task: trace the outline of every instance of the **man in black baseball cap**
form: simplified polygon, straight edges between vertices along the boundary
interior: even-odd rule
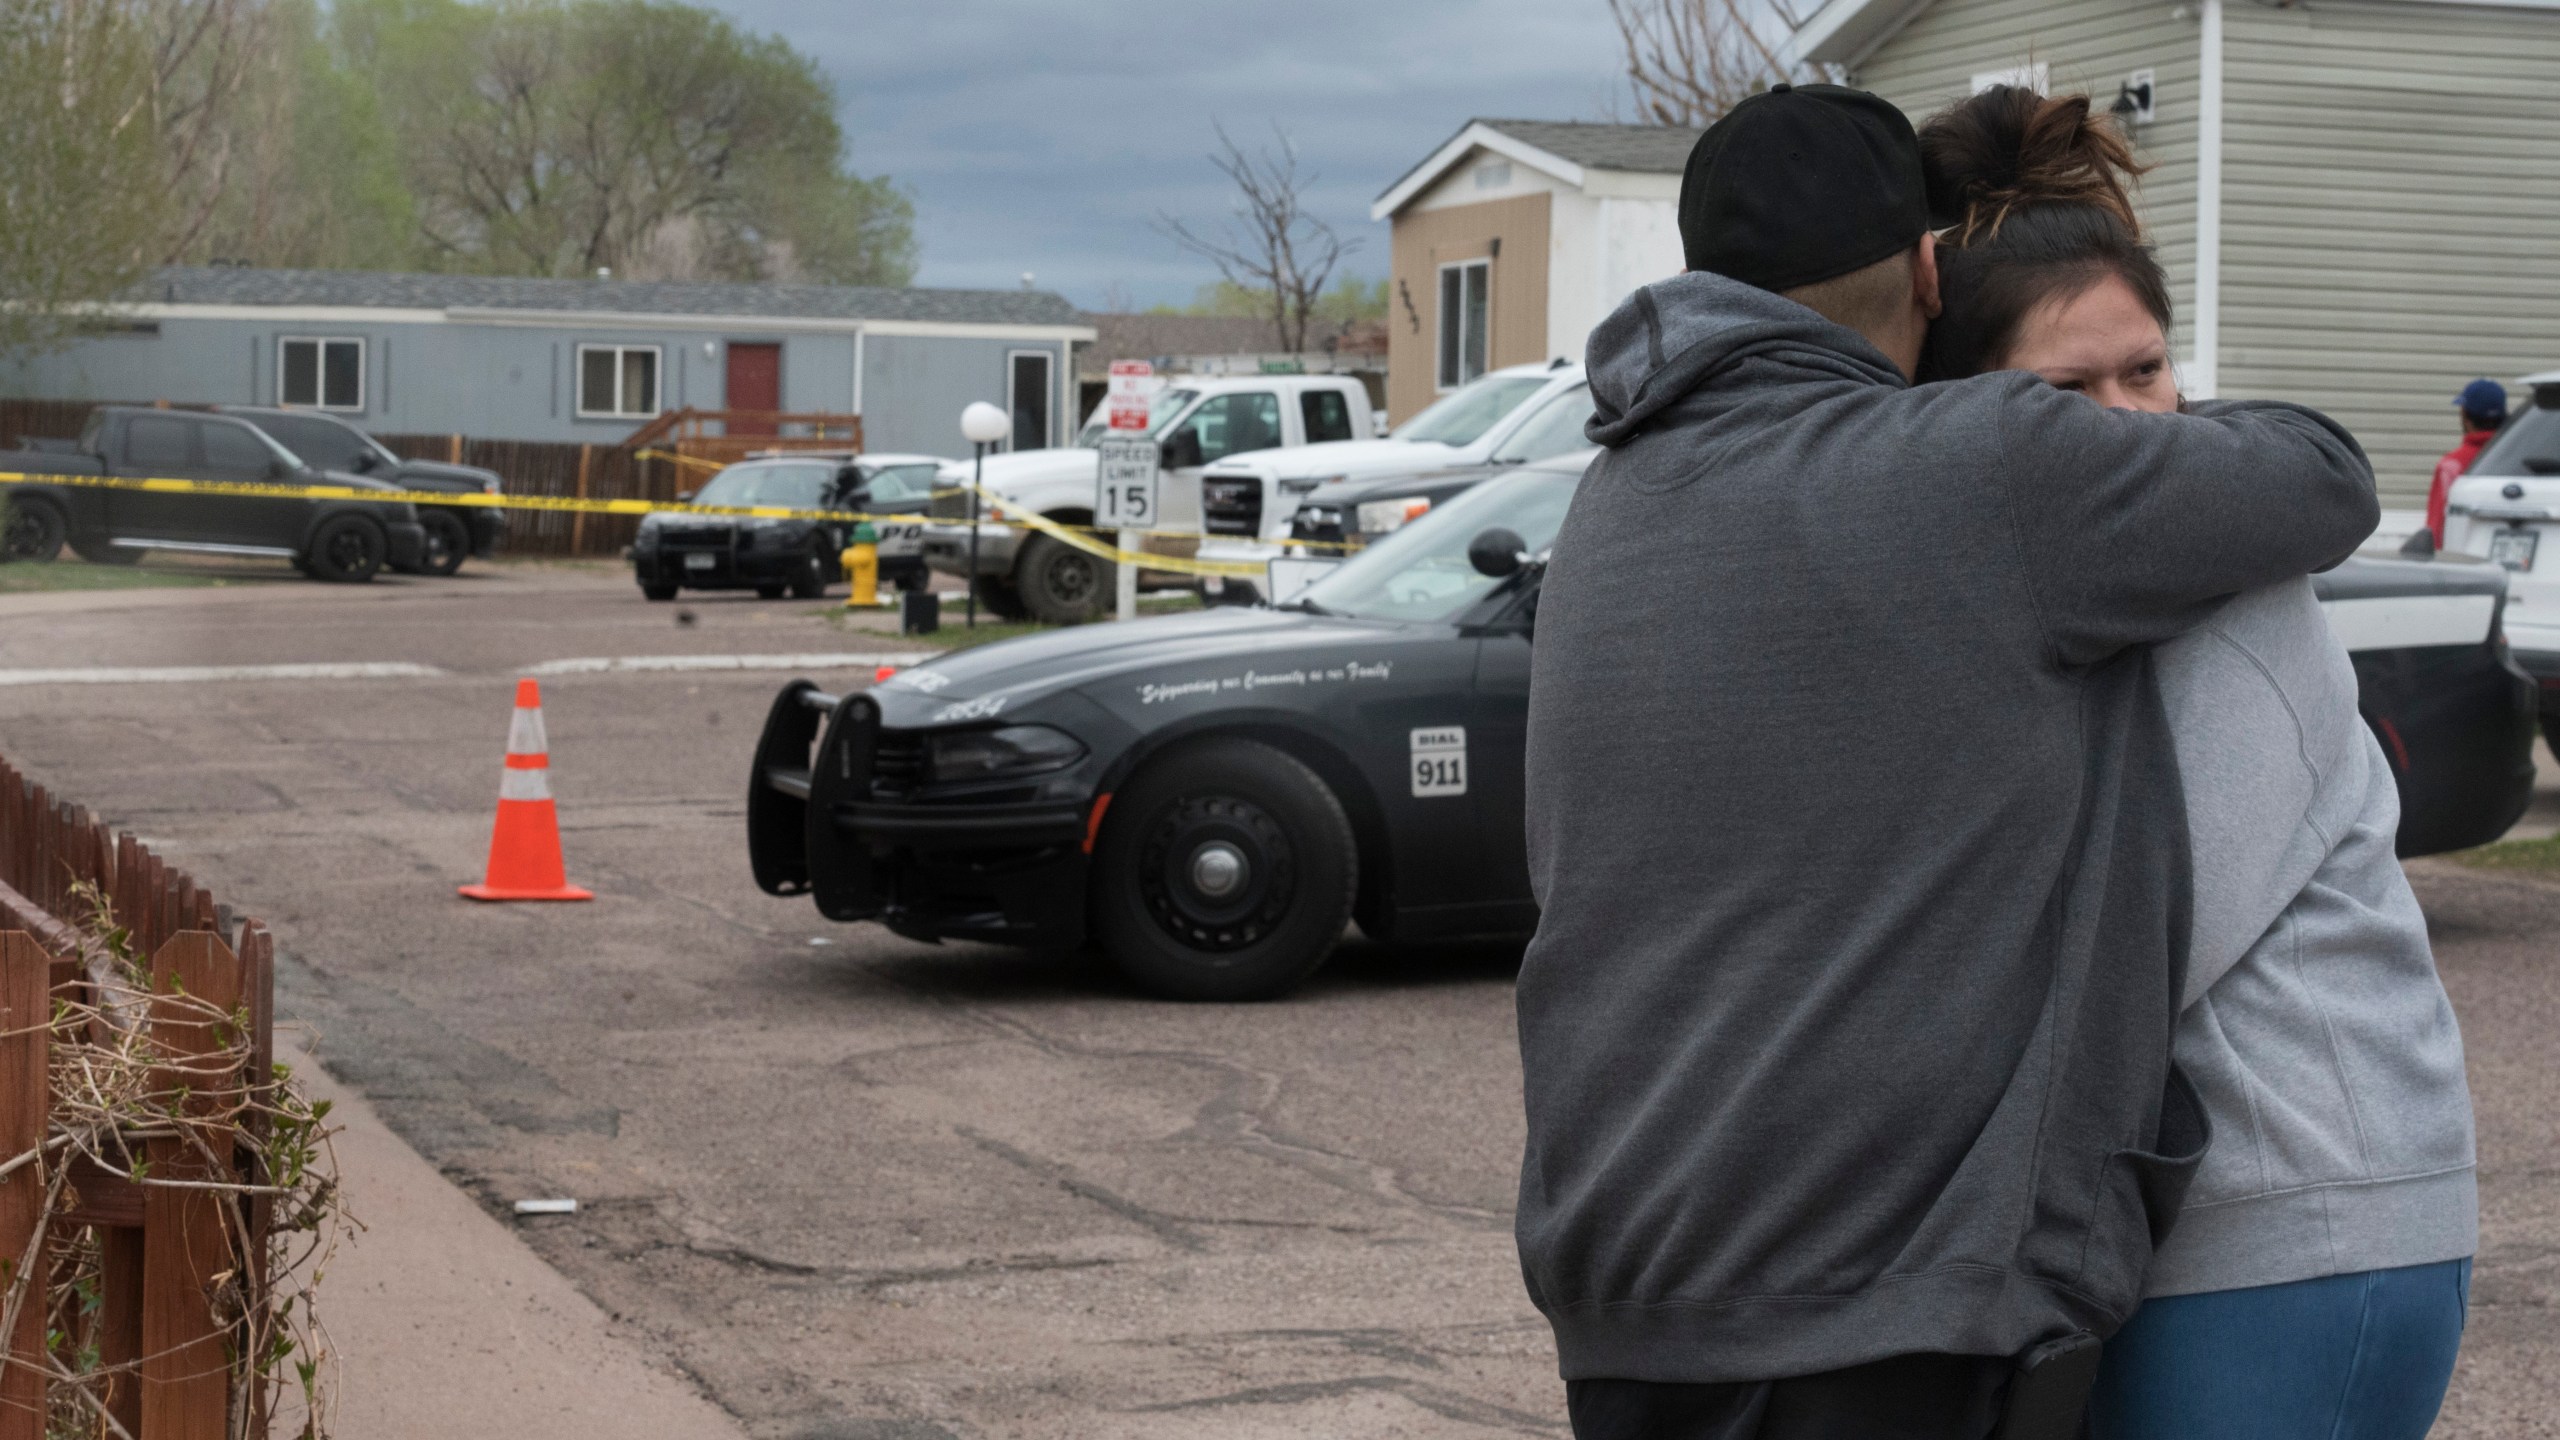
[[[2350,554],[2378,518],[2370,470],[2351,438],[2313,413],[2271,402],[2211,402],[2179,415],[2116,412],[2018,371],[1914,388],[1910,380],[1939,297],[1918,145],[1904,116],[1872,94],[1808,84],[1752,96],[1705,133],[1688,162],[1678,212],[1689,272],[1639,289],[1593,332],[1587,353],[1600,455],[1580,483],[1540,587],[1526,747],[1528,858],[1541,918],[1517,981],[1527,1132],[1516,1227],[1527,1288],[1552,1325],[1580,1440],[1985,1440],[2067,1440],[2101,1340],[2124,1321],[2203,1145],[2201,1110],[2168,1061],[2187,943],[2186,812],[2147,645],[2193,628],[2231,594],[2304,574]]]

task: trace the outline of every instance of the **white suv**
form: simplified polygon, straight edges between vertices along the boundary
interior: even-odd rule
[[[2447,495],[2446,549],[2501,563],[2509,572],[2509,594],[2503,628],[2518,661],[2539,683],[2543,732],[2560,752],[2560,370],[2522,378],[2532,395]]]

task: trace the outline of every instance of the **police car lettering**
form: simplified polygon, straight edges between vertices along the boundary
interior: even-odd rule
[[[1414,728],[1410,733],[1411,773],[1411,795],[1417,798],[1464,796],[1467,788],[1466,765],[1466,733],[1463,727]]]
[[[1163,683],[1143,683],[1135,687],[1143,705],[1152,705],[1192,696],[1207,696],[1230,692],[1242,693],[1281,687],[1302,688],[1328,684],[1388,680],[1392,677],[1393,661],[1366,663],[1351,661],[1342,665],[1271,672],[1248,670],[1238,675]]]
[[[940,724],[955,721],[993,717],[1004,709],[1008,696],[998,694],[971,699],[944,706],[932,716],[930,723]]]

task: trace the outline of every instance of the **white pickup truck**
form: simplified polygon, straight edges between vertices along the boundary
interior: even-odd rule
[[[1328,448],[1372,432],[1372,410],[1366,391],[1355,377],[1328,375],[1265,375],[1209,378],[1176,377],[1152,398],[1150,432],[1163,449],[1159,529],[1198,532],[1201,522],[1200,477],[1205,467],[1236,453],[1307,447]],[[994,515],[982,508],[976,541],[978,592],[992,612],[1060,624],[1089,618],[1110,602],[1115,582],[1111,564],[1044,535],[1000,523],[1006,510],[1027,511],[1064,524],[1091,524],[1099,474],[1098,441],[1105,432],[1097,411],[1071,447],[987,456],[982,487],[995,504]],[[945,466],[922,545],[929,567],[966,578],[970,573],[969,495],[952,490],[973,478],[972,461]],[[1192,541],[1159,539],[1151,548],[1189,555]]]
[[[1538,461],[1588,446],[1580,431],[1592,410],[1583,366],[1560,360],[1498,369],[1442,397],[1384,438],[1235,454],[1201,471],[1202,558],[1261,563],[1280,553],[1300,505],[1323,486],[1329,493],[1369,482],[1484,466],[1494,461]],[[1256,597],[1250,582],[1229,582],[1211,587],[1215,598],[1249,601]]]
[[[2560,370],[2526,376],[2519,382],[2532,396],[2450,489],[2447,499],[2446,549],[2503,564],[2510,574],[2503,630],[2518,663],[2538,681],[2542,730],[2555,749],[2560,751]],[[2552,554],[2540,553],[2543,540],[2555,541]]]

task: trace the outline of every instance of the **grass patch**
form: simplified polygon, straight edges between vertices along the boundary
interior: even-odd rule
[[[2502,841],[2473,849],[2454,853],[2446,858],[2474,868],[2515,872],[2560,875],[2560,837],[2542,839]]]
[[[267,577],[208,573],[201,570],[162,568],[148,565],[134,566],[99,565],[67,560],[48,563],[0,563],[0,594],[64,591],[98,591],[161,588],[218,587],[234,583],[258,583]]]

